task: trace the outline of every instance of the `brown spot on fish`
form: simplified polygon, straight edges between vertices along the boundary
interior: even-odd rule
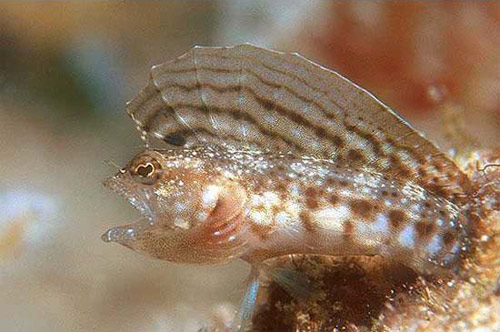
[[[454,244],[456,242],[457,238],[456,234],[455,233],[451,231],[448,231],[444,233],[443,238],[443,242],[446,246],[450,246]]]
[[[400,168],[397,174],[398,174],[398,177],[401,178],[407,179],[408,178],[412,175],[412,171],[408,168],[406,166],[400,165]]]
[[[276,185],[276,189],[281,199],[284,200],[288,197],[288,188],[286,184],[282,182],[278,182]]]
[[[299,217],[302,222],[305,229],[310,232],[315,232],[317,229],[315,224],[310,213],[307,211],[301,211],[299,215]]]
[[[420,178],[421,177],[426,177],[428,173],[427,172],[426,168],[424,167],[419,167],[417,172]]]
[[[327,134],[326,130],[324,128],[320,127],[316,127],[315,130],[316,135],[320,138],[324,138]]]
[[[339,196],[335,194],[331,194],[329,198],[329,200],[328,200],[331,205],[336,205],[338,204],[340,200]]]
[[[347,155],[347,158],[349,161],[354,163],[354,162],[358,163],[366,161],[365,160],[365,158],[362,154],[362,153],[357,150],[354,149],[350,149]]]
[[[352,211],[354,214],[363,218],[367,218],[371,216],[373,212],[374,206],[370,201],[361,199],[358,199],[354,200],[349,203]]]
[[[422,238],[427,237],[434,233],[435,228],[435,224],[424,221],[420,221],[416,223],[415,228],[418,237]]]
[[[308,188],[307,188],[305,192],[306,198],[306,204],[307,208],[311,209],[315,209],[318,208],[319,205],[318,200],[318,191],[314,188],[310,187]]]
[[[331,139],[334,144],[339,148],[340,148],[344,147],[345,143],[343,139],[340,136],[336,135],[331,138],[333,139]]]
[[[406,213],[400,210],[390,210],[388,214],[388,217],[391,224],[393,228],[398,229],[400,228],[405,221],[406,217]]]
[[[335,184],[336,182],[336,180],[332,177],[328,177],[330,178],[327,178],[325,182],[327,184],[325,185],[331,186]]]

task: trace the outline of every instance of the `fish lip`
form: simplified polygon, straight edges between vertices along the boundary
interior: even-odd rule
[[[113,176],[102,181],[104,187],[119,195],[123,199],[139,211],[142,216],[150,220],[153,220],[153,215],[150,209],[142,197],[132,190],[127,187],[125,183],[126,180],[118,178],[117,176]]]

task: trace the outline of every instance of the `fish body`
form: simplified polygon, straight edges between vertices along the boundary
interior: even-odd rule
[[[328,160],[323,160],[312,157],[296,157],[281,155],[262,160],[264,168],[258,176],[248,180],[249,209],[246,218],[255,237],[254,242],[243,256],[247,261],[260,260],[292,253],[303,254],[348,255],[378,255],[401,262],[423,273],[452,268],[458,261],[460,251],[467,248],[463,219],[457,206],[426,191],[418,185],[398,181],[366,170],[337,165]]]
[[[139,155],[130,165],[107,182],[108,186],[125,196],[144,213],[145,219],[134,224],[112,229],[104,237],[109,241],[116,241],[153,257],[166,260],[196,263],[222,263],[237,258],[242,258],[252,263],[258,263],[274,257],[290,254],[355,255],[380,255],[407,265],[422,273],[430,273],[456,268],[460,253],[468,247],[466,239],[467,230],[458,206],[425,190],[417,184],[402,182],[370,171],[339,165],[334,162],[309,156],[296,156],[290,153],[279,154],[252,150],[197,147],[183,150],[148,151]],[[150,168],[152,182],[137,181],[139,167]]]
[[[469,248],[469,240],[475,228],[471,223],[474,200],[470,180],[455,163],[389,108],[368,92],[336,73],[319,66],[296,54],[286,54],[267,50],[247,44],[222,48],[197,47],[176,59],[152,68],[149,84],[127,106],[127,111],[148,143],[167,143],[168,149],[148,148],[104,184],[130,201],[144,215],[140,221],[110,229],[103,237],[107,241],[114,241],[158,259],[197,264],[224,263],[241,257],[255,266],[269,258],[290,254],[359,255],[379,255],[402,263],[423,274],[455,273]]]

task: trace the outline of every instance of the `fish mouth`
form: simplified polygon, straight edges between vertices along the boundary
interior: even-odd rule
[[[103,181],[103,185],[127,201],[131,205],[140,212],[143,217],[152,220],[153,218],[153,214],[150,208],[146,202],[147,197],[143,197],[138,190],[134,188],[136,186],[133,184],[127,184],[126,180],[120,179],[115,176],[107,179]]]
[[[146,201],[145,193],[142,194],[133,183],[128,183],[126,179],[119,178],[115,176],[104,180],[103,183],[104,187],[112,191],[117,194],[139,211],[142,216],[139,220],[131,224],[125,224],[108,229],[100,238],[105,242],[116,242],[126,246],[132,242],[135,237],[151,225],[153,218],[153,214]]]

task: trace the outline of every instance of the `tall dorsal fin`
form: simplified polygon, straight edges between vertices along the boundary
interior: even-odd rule
[[[252,147],[271,151],[286,151],[317,156],[355,167],[361,167],[390,176],[419,183],[426,189],[449,200],[459,203],[468,196],[470,185],[467,178],[458,167],[435,146],[388,107],[368,92],[337,73],[322,67],[296,54],[289,54],[272,51],[247,44],[230,47],[195,47],[185,54],[172,61],[152,67],[150,83],[128,104],[127,111],[141,130],[170,144],[189,146],[198,144]]]

